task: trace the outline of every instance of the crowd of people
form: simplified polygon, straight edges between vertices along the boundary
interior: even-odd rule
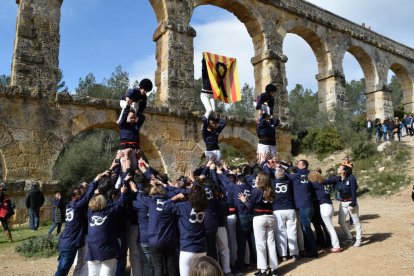
[[[120,132],[120,148],[108,170],[100,174],[90,183],[76,187],[71,191],[66,209],[62,208],[61,193],[56,193],[53,203],[54,219],[49,234],[56,228],[60,233],[63,211],[65,215],[65,226],[59,238],[59,260],[56,275],[67,275],[73,264],[75,275],[125,275],[128,255],[132,275],[241,275],[256,265],[257,271],[254,275],[277,275],[279,263],[292,258],[297,261],[303,258],[317,258],[319,249],[326,248],[333,253],[340,253],[345,245],[361,246],[362,233],[356,196],[357,182],[352,173],[352,163],[345,163],[339,167],[337,174],[325,179],[319,170],[310,170],[307,160],[300,160],[294,165],[279,158],[276,147],[276,128],[280,121],[273,117],[274,95],[278,88],[270,83],[256,101],[258,145],[256,160],[250,164],[230,169],[220,154],[219,135],[226,125],[226,118],[221,118],[215,111],[214,102],[207,95],[211,88],[203,87],[202,99],[206,106],[206,113],[202,115],[202,136],[206,146],[204,163],[200,166],[175,180],[151,167],[150,162],[140,148],[139,130],[145,121],[146,93],[152,89],[152,83],[143,79],[139,88],[129,89],[121,102],[122,111],[118,121]],[[336,198],[340,201],[339,216],[340,225],[347,237],[341,244],[332,222],[333,206],[331,195],[335,189]],[[356,229],[356,240],[351,236],[346,219],[349,214]]]
[[[397,139],[401,142],[401,138],[404,134],[407,136],[414,136],[414,120],[412,116],[406,114],[401,120],[399,117],[391,118],[393,117],[388,117],[382,120],[377,117],[373,122],[369,119],[367,119],[366,126],[367,134],[370,139],[374,133],[376,143],[388,141],[393,141]]]

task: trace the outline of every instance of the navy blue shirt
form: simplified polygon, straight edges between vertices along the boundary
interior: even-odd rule
[[[267,102],[268,106],[270,110],[270,114],[268,115],[273,115],[274,105],[274,98],[270,93],[264,92],[258,96],[257,100],[256,109],[259,110],[262,108],[263,103]]]
[[[220,149],[219,148],[218,143],[218,139],[220,134],[224,128],[226,124],[226,121],[222,119],[220,120],[217,128],[211,131],[207,130],[208,124],[208,118],[206,118],[203,114],[202,119],[202,136],[206,146],[206,151],[211,151]]]
[[[273,208],[272,206],[274,201],[274,197],[269,201],[265,200],[263,191],[259,189],[255,188],[254,187],[251,191],[251,195],[249,201],[247,201],[247,204],[253,211],[254,216],[266,215],[270,215],[269,214],[273,215]]]
[[[292,181],[294,190],[294,199],[296,208],[300,209],[305,208],[313,208],[312,187],[311,183],[308,181],[307,176],[310,170],[304,169],[298,169],[296,173],[292,174],[285,173],[286,176]]]
[[[132,123],[127,123],[127,120],[128,114],[130,110],[130,106],[126,106],[122,114],[121,119],[118,125],[119,125],[120,131],[120,142],[123,143],[128,142],[139,143],[140,141],[139,132],[140,128],[144,122],[145,120],[145,116],[141,113],[137,113],[138,120],[136,123],[130,124]]]
[[[164,203],[163,208],[167,210],[171,210],[174,214],[178,216],[178,223],[180,235],[180,250],[182,251],[194,253],[201,253],[206,252],[205,226],[204,224],[205,212],[196,212],[192,207],[188,201],[174,203],[170,200],[168,200]]]
[[[177,247],[178,235],[178,231],[177,222],[175,217],[171,209],[163,207],[167,199],[165,196],[160,195],[156,195],[151,197],[147,199],[149,210],[148,237],[148,244],[152,247],[173,248]]]
[[[126,100],[126,97],[128,97],[134,102],[138,102],[138,108],[137,112],[142,113],[143,113],[147,105],[147,97],[146,93],[143,95],[138,87],[136,87],[131,89],[131,88],[127,90],[126,94],[121,97],[121,100]]]
[[[120,253],[120,246],[117,240],[117,228],[116,219],[123,207],[125,200],[125,194],[121,193],[120,197],[102,210],[93,212],[89,208],[88,213],[88,234],[86,239],[88,247],[86,258],[87,260],[92,261],[96,260],[103,261],[118,257]]]
[[[65,222],[66,221],[64,229],[62,233],[59,238],[59,250],[65,249],[70,247],[78,249],[84,246],[85,242],[84,238],[87,228],[86,224],[87,220],[87,216],[86,216],[88,205],[89,200],[94,196],[94,190],[98,187],[98,182],[92,181],[87,187],[85,194],[77,201],[70,201],[66,208]]]
[[[276,179],[272,180],[272,185],[276,194],[275,200],[273,204],[273,210],[286,210],[295,209],[294,199],[293,192],[293,185],[292,183],[289,179],[285,178],[283,179]]]
[[[314,184],[313,182],[311,183],[315,192],[317,200],[319,205],[324,204],[332,204],[332,200],[330,198],[330,194],[327,189],[328,187],[320,183],[316,182]]]
[[[274,120],[273,118],[269,120],[269,122],[264,118],[260,118],[258,123],[256,127],[256,131],[259,139],[259,143],[265,145],[276,146],[276,128],[279,124],[279,119]]]
[[[149,213],[149,209],[148,204],[150,203],[146,200],[145,200],[141,192],[137,193],[136,198],[133,202],[133,208],[137,210],[138,210],[138,218],[139,238],[139,242],[144,244],[148,244],[148,233]]]
[[[234,202],[235,207],[238,214],[247,214],[251,213],[251,210],[242,202],[238,199],[239,192],[240,193],[245,194],[249,200],[251,192],[252,187],[246,183],[239,185],[231,181],[227,176],[222,173],[218,175],[220,182],[220,183],[223,187],[223,190],[229,191],[233,196]]]

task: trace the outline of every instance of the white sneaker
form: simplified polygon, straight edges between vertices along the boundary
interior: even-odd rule
[[[361,246],[361,242],[360,241],[356,241],[354,245],[352,246],[356,247],[360,247]]]

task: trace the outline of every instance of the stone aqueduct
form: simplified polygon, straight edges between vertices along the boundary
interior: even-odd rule
[[[218,6],[231,12],[245,25],[252,40],[255,54],[251,60],[254,70],[256,93],[262,92],[268,83],[275,83],[280,91],[276,98],[276,115],[288,126],[278,131],[278,148],[283,153],[290,153],[290,139],[285,67],[287,59],[282,50],[283,40],[287,33],[299,34],[311,47],[318,63],[319,108],[328,110],[344,102],[345,80],[342,67],[343,56],[347,51],[357,59],[363,71],[366,82],[367,112],[369,117],[384,117],[393,114],[390,92],[387,86],[387,73],[390,68],[401,81],[404,92],[404,107],[406,112],[414,112],[413,80],[414,76],[414,50],[304,1],[294,0],[150,0],[158,22],[153,38],[156,44],[157,69],[155,73],[155,83],[157,87],[156,105],[148,110],[147,120],[142,130],[143,148],[155,166],[174,176],[178,175],[198,163],[203,147],[201,142],[199,114],[192,113],[196,99],[188,99],[194,85],[193,42],[196,32],[189,24],[194,8],[208,4]],[[52,180],[52,169],[61,151],[74,135],[92,128],[116,128],[115,122],[119,111],[116,102],[94,99],[74,99],[71,95],[56,93],[60,36],[59,29],[62,0],[16,0],[19,6],[17,20],[10,86],[0,88],[0,160],[3,172],[3,179],[8,181],[29,180],[40,181],[46,185]],[[253,121],[234,119],[228,126],[223,134],[222,139],[242,150],[248,156],[253,156],[257,141]]]

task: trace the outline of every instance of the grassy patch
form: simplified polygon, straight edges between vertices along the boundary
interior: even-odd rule
[[[354,160],[354,164],[356,169],[354,173],[358,177],[359,189],[365,194],[377,196],[381,194],[381,196],[394,194],[410,183],[410,177],[407,176],[406,171],[406,166],[409,156],[409,152],[404,144],[397,142],[392,142],[390,146],[380,153],[376,152],[369,155],[364,153],[359,156],[367,156],[364,158]],[[370,147],[362,147],[359,149],[369,152],[371,151]]]
[[[24,241],[16,247],[16,252],[17,252],[26,257],[50,257],[58,253],[58,236],[54,235],[49,235],[46,234],[35,237],[32,237]]]
[[[9,243],[7,238],[4,234],[0,236],[0,250],[4,248],[13,247],[20,245],[23,242],[30,239],[30,238],[34,238],[38,236],[43,235],[47,233],[51,225],[50,223],[41,226],[38,231],[31,231],[27,226],[23,227],[11,227],[11,231],[13,239],[13,243]]]

